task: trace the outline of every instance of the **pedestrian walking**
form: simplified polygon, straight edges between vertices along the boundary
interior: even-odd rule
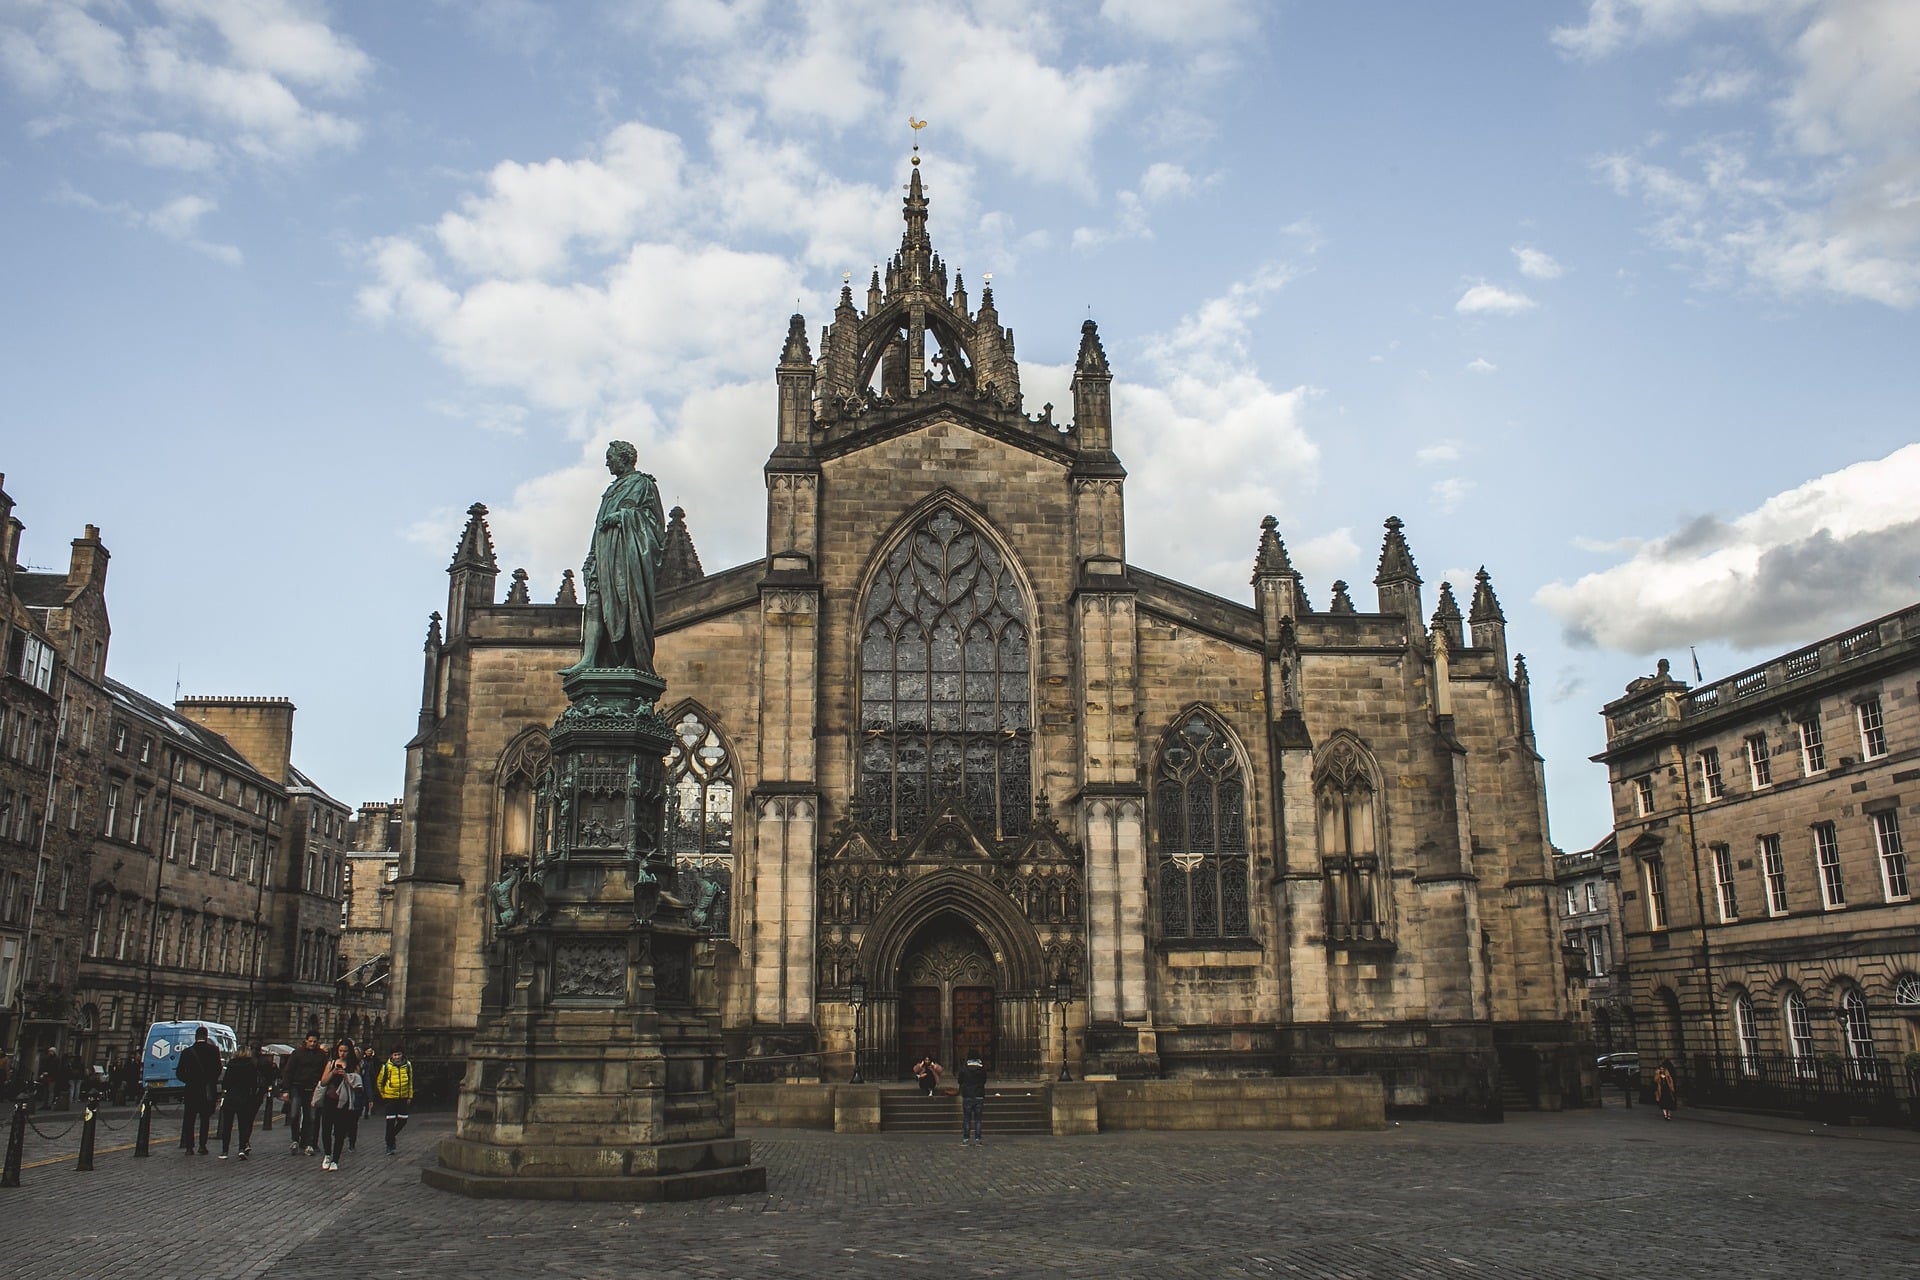
[[[288,1120],[290,1131],[290,1154],[315,1155],[318,1118],[313,1101],[316,1086],[328,1064],[328,1057],[321,1048],[318,1036],[310,1033],[288,1057],[282,1075],[286,1083],[283,1096],[288,1106]]]
[[[988,1074],[982,1058],[977,1055],[969,1055],[958,1076],[958,1085],[962,1106],[963,1144],[984,1145],[983,1130],[984,1104]]]
[[[926,1055],[912,1067],[912,1072],[921,1087],[923,1096],[933,1096],[944,1068],[932,1059],[931,1055]]]
[[[250,1142],[255,1116],[263,1095],[263,1079],[257,1058],[243,1044],[228,1062],[224,1077],[218,1128],[220,1146],[219,1159],[228,1160],[236,1119],[239,1132],[239,1160],[250,1159]]]
[[[388,1156],[397,1155],[397,1137],[408,1121],[410,1105],[414,1092],[413,1067],[400,1044],[392,1048],[389,1060],[378,1070],[374,1089],[382,1103],[386,1119],[385,1150]]]
[[[363,1080],[367,1083],[367,1097],[362,1113],[362,1118],[370,1118],[377,1100],[373,1085],[382,1064],[375,1048],[370,1042],[361,1053],[361,1072]]]
[[[359,1058],[350,1042],[343,1039],[336,1044],[333,1058],[328,1061],[314,1090],[313,1103],[318,1113],[323,1158],[321,1169],[336,1172],[364,1095],[364,1083],[359,1070]]]
[[[184,1087],[183,1110],[180,1147],[190,1155],[196,1149],[195,1132],[197,1122],[197,1149],[199,1154],[208,1154],[209,1129],[217,1106],[223,1064],[219,1051],[211,1041],[206,1026],[196,1027],[194,1042],[177,1057],[174,1074]]]
[[[1661,1108],[1663,1119],[1671,1121],[1678,1100],[1677,1093],[1677,1082],[1672,1061],[1668,1059],[1662,1059],[1654,1076],[1654,1088],[1656,1104]]]

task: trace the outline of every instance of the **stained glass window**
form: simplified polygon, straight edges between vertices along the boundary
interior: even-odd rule
[[[696,925],[716,933],[726,934],[729,925],[734,807],[734,778],[731,757],[716,731],[694,710],[688,708],[673,725],[674,741],[666,759],[668,792],[665,827],[667,849],[679,867],[681,896],[688,901]]]
[[[1173,940],[1250,936],[1245,784],[1238,757],[1224,728],[1198,710],[1187,716],[1163,742],[1155,770],[1153,801],[1158,893],[1163,938]]]
[[[957,804],[982,835],[997,839],[1024,833],[1031,823],[1031,662],[1027,607],[1017,579],[994,545],[944,507],[925,518],[889,554],[863,602],[860,666],[861,702],[858,794],[862,820],[897,839],[912,838],[943,805]]]
[[[1328,747],[1315,771],[1315,796],[1329,939],[1343,941],[1384,939],[1387,935],[1381,901],[1382,880],[1375,791],[1367,756],[1354,740],[1337,737]]]

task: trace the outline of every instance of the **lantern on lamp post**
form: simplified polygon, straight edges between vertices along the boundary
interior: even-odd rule
[[[866,999],[866,981],[863,974],[857,973],[850,980],[848,990],[848,1002],[853,1012],[853,1068],[850,1084],[864,1084],[861,1063],[861,1026],[862,1012]]]
[[[1068,974],[1064,967],[1057,973],[1053,986],[1053,999],[1059,1010],[1060,1024],[1060,1042],[1062,1061],[1058,1081],[1070,1082],[1072,1078],[1068,1066],[1067,1021],[1067,1008],[1073,998],[1072,985]]]

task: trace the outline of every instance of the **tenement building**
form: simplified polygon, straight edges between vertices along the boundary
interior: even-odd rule
[[[48,1052],[84,1055],[98,1026],[98,1010],[76,999],[93,828],[102,793],[92,769],[106,721],[107,696],[102,682],[110,631],[104,592],[109,556],[94,526],[72,541],[67,572],[32,572],[19,564],[24,528],[0,477],[0,722],[0,1045],[35,1072]]]
[[[1709,1055],[1756,1075],[1783,1062],[1788,1074],[1812,1074],[1824,1064],[1869,1081],[1920,1048],[1920,915],[1904,840],[1920,818],[1920,605],[1870,621],[1697,690],[1673,678],[1666,662],[1605,707],[1608,748],[1595,758],[1609,766],[1620,855],[1625,933],[1643,1056]]]
[[[1633,1010],[1619,906],[1620,892],[1620,858],[1616,839],[1611,832],[1592,848],[1573,852],[1554,852],[1553,865],[1563,941],[1562,949],[1581,1001],[1575,1010],[1600,1053],[1630,1050],[1635,1047]]]
[[[1108,360],[1093,322],[1082,326],[1068,422],[1026,409],[1014,344],[989,283],[975,296],[932,248],[920,171],[913,170],[899,249],[859,293],[846,285],[814,351],[804,317],[794,315],[774,369],[764,557],[706,573],[681,510],[672,511],[658,586],[658,660],[670,728],[668,840],[683,868],[679,893],[718,938],[718,983],[730,1052],[846,1078],[857,1039],[868,1079],[892,1078],[925,1052],[949,1063],[980,1053],[1003,1078],[1058,1070],[1163,1075],[1383,1072],[1393,1104],[1485,1107],[1504,1068],[1529,1099],[1551,1104],[1569,1031],[1554,915],[1541,764],[1534,747],[1524,662],[1509,657],[1503,614],[1484,572],[1463,611],[1444,582],[1430,614],[1402,522],[1387,520],[1369,609],[1339,581],[1316,608],[1272,518],[1247,532],[1252,591],[1231,601],[1161,575],[1129,558]],[[418,732],[408,748],[392,1016],[417,1043],[457,1056],[473,1033],[488,976],[492,923],[486,888],[529,856],[551,722],[566,704],[557,672],[580,655],[581,609],[570,574],[552,603],[537,603],[520,572],[502,600],[485,507],[475,504],[451,566],[447,603],[428,628]],[[1058,1033],[1057,978],[1065,981],[1066,1045]]]

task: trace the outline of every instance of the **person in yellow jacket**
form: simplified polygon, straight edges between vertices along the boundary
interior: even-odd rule
[[[374,1090],[384,1106],[386,1121],[385,1137],[386,1155],[397,1155],[397,1137],[409,1120],[408,1112],[414,1093],[413,1065],[406,1057],[403,1047],[395,1044],[387,1062],[380,1067],[374,1083]]]

